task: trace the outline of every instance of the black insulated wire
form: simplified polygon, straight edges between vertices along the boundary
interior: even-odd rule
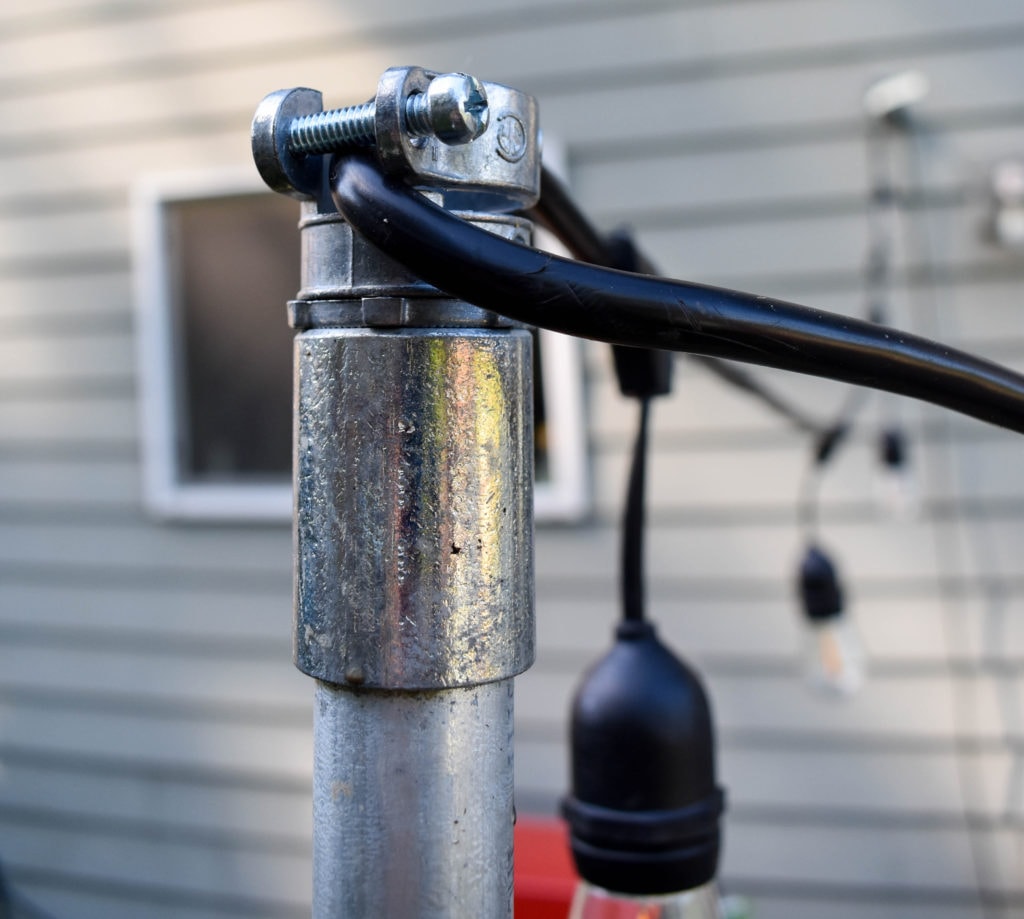
[[[452,215],[396,181],[383,176],[369,160],[356,155],[336,159],[332,166],[332,197],[343,216],[372,243],[432,285],[454,296],[521,322],[580,337],[633,346],[705,354],[838,380],[918,398],[1024,434],[1024,376],[985,360],[903,332],[771,298],[697,284],[626,273],[583,264],[501,239]]]
[[[624,620],[639,622],[645,620],[644,547],[647,447],[649,439],[649,416],[651,399],[639,399],[640,413],[628,483],[622,529],[621,568],[622,611]]]
[[[564,183],[548,169],[541,169],[540,200],[527,214],[561,241],[574,257],[592,265],[636,271],[643,274],[654,275],[659,274],[651,261],[633,245],[634,266],[623,265],[615,252],[616,240],[603,235],[579,208]],[[703,355],[690,356],[720,379],[756,398],[791,423],[798,429],[810,433],[820,433],[820,424],[762,384],[742,366]]]

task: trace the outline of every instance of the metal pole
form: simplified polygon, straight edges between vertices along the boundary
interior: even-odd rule
[[[314,917],[510,916],[512,822],[512,675],[528,666],[532,649],[529,412],[529,333],[520,330],[316,329],[298,335],[296,656],[301,669],[319,678],[315,710],[314,833]]]
[[[319,108],[319,94],[293,89],[267,98],[254,121],[254,149],[261,172],[271,186],[303,198],[303,287],[290,309],[295,329],[295,661],[316,683],[314,743],[314,919],[364,919],[368,917],[510,917],[512,912],[513,718],[512,678],[529,666],[533,658],[532,339],[528,330],[428,287],[352,233],[330,204],[323,158],[280,155],[289,120]],[[494,84],[484,84],[494,114],[482,136],[457,148],[430,137],[416,142],[377,126],[383,166],[421,187],[469,193],[498,207],[523,206],[536,192],[540,174],[533,99]],[[385,73],[375,102],[378,120],[407,108],[409,91],[420,91],[431,76],[415,67]],[[477,212],[473,219],[506,238],[527,239],[530,225],[520,218]]]

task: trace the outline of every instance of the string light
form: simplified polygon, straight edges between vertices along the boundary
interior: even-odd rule
[[[812,687],[836,695],[851,695],[863,685],[865,673],[865,659],[863,646],[852,621],[845,609],[844,592],[834,563],[821,547],[812,543],[807,548],[800,564],[798,586],[805,624],[805,632],[803,653],[805,676]]]

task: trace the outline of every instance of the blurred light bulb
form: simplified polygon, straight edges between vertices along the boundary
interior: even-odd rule
[[[859,689],[864,680],[864,657],[863,648],[852,622],[844,611],[842,590],[834,564],[819,546],[810,545],[800,565],[799,587],[806,628],[803,652],[805,674],[810,685],[815,688],[832,694],[849,695]]]
[[[905,520],[915,516],[919,506],[917,484],[909,461],[906,437],[899,427],[890,427],[882,430],[879,441],[879,469],[876,479],[876,498],[881,507],[894,519]]]
[[[860,689],[864,681],[864,659],[862,645],[853,625],[843,612],[828,620],[808,623],[804,656],[806,677],[811,686],[824,692],[840,695],[851,695]]]
[[[582,880],[577,889],[569,915],[569,919],[722,919],[724,914],[720,909],[716,885],[711,882],[691,890],[661,895],[641,895],[623,894],[605,890]]]

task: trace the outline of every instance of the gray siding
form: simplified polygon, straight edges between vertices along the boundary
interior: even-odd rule
[[[0,858],[16,886],[57,917],[296,917],[308,914],[311,685],[289,665],[290,537],[287,528],[166,525],[146,518],[141,507],[129,187],[145,173],[247,163],[250,114],[265,92],[293,84],[323,88],[331,105],[363,101],[385,67],[401,63],[467,70],[538,94],[545,132],[565,147],[577,195],[604,227],[629,222],[665,272],[857,313],[861,310],[865,177],[860,95],[871,77],[912,66],[929,74],[923,215],[931,229],[931,253],[909,239],[897,304],[913,327],[1024,367],[1024,261],[981,242],[986,169],[998,158],[1024,150],[1024,7],[1012,0],[764,0],[589,2],[346,0],[159,0],[134,5],[93,0],[6,0],[0,7]],[[824,536],[840,557],[872,663],[862,694],[842,704],[809,696],[799,678],[790,582],[800,547],[793,506],[809,445],[755,403],[681,361],[676,394],[655,408],[650,575],[653,616],[706,676],[720,725],[722,774],[731,794],[723,875],[728,889],[752,895],[761,918],[1024,916],[1024,701],[1024,489],[1019,438],[912,404],[902,410],[913,435],[923,506],[915,521],[891,524],[873,507],[871,443],[858,437],[829,476],[823,497]],[[615,613],[616,528],[634,412],[617,396],[605,348],[585,346],[596,513],[586,525],[538,531],[539,663],[519,683],[517,757],[521,807],[551,813],[565,785],[564,715],[577,674],[605,645]],[[827,416],[844,394],[836,384],[765,374],[775,387],[809,410]]]

